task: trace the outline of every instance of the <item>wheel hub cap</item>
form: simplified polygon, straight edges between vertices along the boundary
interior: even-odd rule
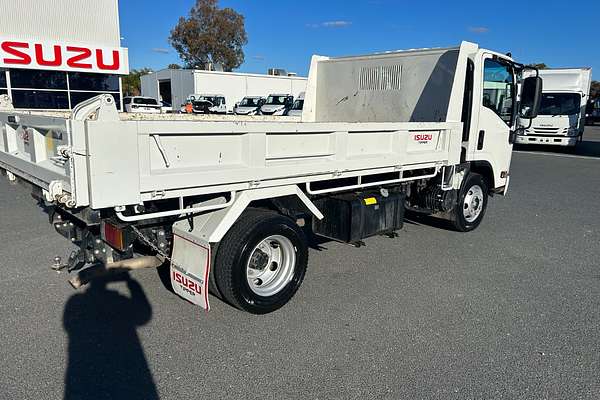
[[[247,279],[249,287],[255,294],[265,297],[272,296],[283,290],[292,279],[294,275],[296,260],[296,251],[294,246],[288,238],[279,235],[275,235],[267,238],[260,242],[252,251],[246,270]]]
[[[464,198],[463,207],[463,215],[466,221],[470,223],[474,222],[481,214],[483,210],[484,200],[484,194],[482,188],[478,185],[474,185],[469,189]]]

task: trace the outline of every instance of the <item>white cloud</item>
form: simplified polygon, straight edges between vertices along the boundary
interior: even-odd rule
[[[481,26],[476,26],[478,27],[469,27],[469,31],[474,33],[483,34],[489,32],[490,30],[489,28]]]
[[[307,27],[314,28],[341,28],[350,26],[353,23],[350,21],[340,20],[337,20],[333,21],[328,21],[319,23],[315,23],[307,24]]]

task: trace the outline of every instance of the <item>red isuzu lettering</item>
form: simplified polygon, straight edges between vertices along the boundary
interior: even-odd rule
[[[6,40],[0,42],[0,67],[18,66],[22,67],[26,66],[34,69],[38,68],[42,69],[51,68],[59,70],[83,70],[91,72],[102,72],[127,73],[126,62],[123,49],[98,48],[79,45],[73,45],[54,43],[31,43],[24,41],[14,41]]]
[[[418,141],[430,141],[433,139],[433,135],[431,134],[424,134],[420,135],[415,135],[415,140]]]
[[[174,270],[173,275],[173,277],[176,283],[180,284],[185,288],[191,290],[200,295],[202,294],[202,291],[199,285],[195,282],[189,279],[178,272]]]

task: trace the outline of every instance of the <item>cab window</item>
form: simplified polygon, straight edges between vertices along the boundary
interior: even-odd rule
[[[484,68],[483,106],[490,109],[500,117],[507,125],[512,126],[513,120],[515,101],[515,82],[513,72],[510,66],[491,59],[485,59]]]

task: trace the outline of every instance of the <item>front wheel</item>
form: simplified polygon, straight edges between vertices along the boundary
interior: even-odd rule
[[[470,173],[465,179],[459,194],[457,203],[453,212],[452,220],[455,229],[461,232],[468,232],[477,228],[483,220],[487,208],[488,200],[488,188],[486,183],[481,175],[474,173]]]
[[[214,276],[216,285],[219,292],[227,302],[240,309],[255,314],[264,314],[272,312],[280,308],[290,301],[300,287],[306,272],[308,260],[308,245],[304,233],[290,218],[268,211],[256,209],[248,209],[226,235],[219,245],[215,261]]]

